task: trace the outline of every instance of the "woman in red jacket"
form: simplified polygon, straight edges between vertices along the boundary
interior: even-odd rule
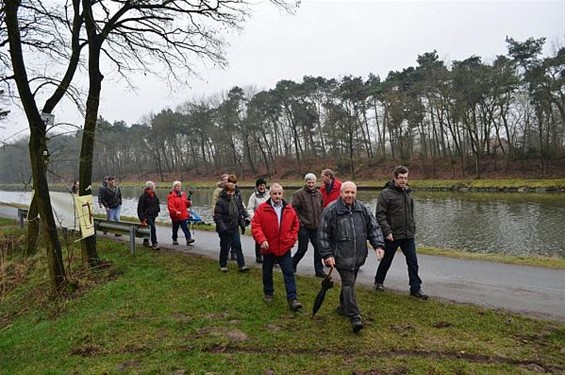
[[[191,200],[187,197],[186,193],[182,191],[182,185],[180,181],[173,181],[172,190],[167,197],[167,204],[171,220],[172,220],[172,240],[173,245],[178,245],[178,233],[179,225],[185,235],[187,245],[189,245],[195,241],[191,238],[191,234],[188,225],[189,213],[188,209],[191,205]]]
[[[283,189],[280,184],[276,183],[271,186],[269,199],[257,207],[252,222],[252,233],[255,240],[260,245],[263,262],[262,266],[264,299],[268,303],[272,302],[274,290],[273,277],[273,268],[275,261],[279,264],[283,275],[287,298],[290,309],[296,311],[302,308],[302,304],[297,299],[296,283],[294,276],[294,268],[292,264],[291,249],[297,241],[299,228],[299,221],[296,213],[292,206],[283,200]]]

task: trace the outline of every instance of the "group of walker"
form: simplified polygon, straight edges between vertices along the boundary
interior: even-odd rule
[[[287,203],[283,197],[283,187],[277,182],[267,191],[265,179],[258,179],[246,211],[237,188],[237,178],[233,175],[224,175],[217,187],[214,219],[220,239],[220,271],[229,272],[227,264],[229,248],[234,249],[240,273],[248,271],[242,252],[239,228],[243,234],[246,226],[250,221],[252,234],[256,244],[256,261],[262,264],[263,291],[265,302],[271,303],[274,297],[273,268],[277,263],[280,267],[286,291],[286,299],[291,310],[298,311],[303,307],[298,298],[294,274],[300,261],[307,251],[309,241],[314,249],[314,267],[316,277],[327,278],[323,265],[336,269],[341,278],[340,303],[336,311],[350,320],[353,332],[358,333],[364,326],[356,300],[354,288],[360,267],[364,264],[368,255],[367,241],[375,251],[379,264],[375,278],[375,291],[383,291],[385,278],[399,246],[406,257],[409,277],[410,294],[417,299],[427,300],[428,296],[421,290],[422,281],[419,277],[415,243],[414,203],[408,185],[408,168],[400,165],[393,170],[393,180],[387,183],[378,197],[375,216],[370,212],[366,205],[356,199],[357,187],[353,181],[341,182],[330,169],[323,169],[321,176],[323,182],[318,190],[316,186],[316,176],[312,173],[306,174],[304,186],[293,195],[292,204]],[[298,247],[293,257],[290,251],[298,240]]]
[[[194,241],[188,226],[190,215],[191,200],[189,195],[184,192],[180,181],[174,181],[172,185],[172,190],[167,196],[167,206],[172,223],[172,245],[178,245],[178,232],[179,226],[185,235],[186,245],[191,245]],[[160,202],[155,190],[156,184],[152,181],[147,181],[143,192],[138,200],[137,212],[141,225],[150,227],[150,238],[143,238],[143,246],[150,247],[155,250],[159,250],[160,248],[157,238],[156,226],[155,221],[160,212]],[[122,203],[122,196],[120,187],[116,184],[114,176],[106,176],[98,193],[98,205],[105,208],[107,216],[107,220],[114,221],[120,221],[120,211]]]
[[[219,266],[222,272],[229,272],[228,256],[237,262],[239,272],[248,272],[242,250],[240,231],[242,235],[250,223],[255,244],[256,262],[262,264],[264,302],[271,303],[274,297],[273,269],[277,264],[282,272],[289,309],[299,311],[303,306],[298,300],[295,274],[299,263],[306,253],[310,242],[314,250],[315,277],[326,278],[324,265],[338,271],[341,281],[341,288],[337,313],[348,318],[355,334],[365,327],[356,300],[354,288],[360,267],[364,264],[368,255],[368,242],[373,248],[380,263],[375,276],[375,291],[383,291],[385,278],[399,246],[406,257],[409,277],[410,293],[413,297],[424,300],[429,297],[421,290],[422,281],[419,276],[415,242],[414,204],[408,184],[408,168],[398,165],[393,172],[393,180],[388,182],[378,196],[375,214],[371,213],[366,205],[356,199],[357,187],[353,181],[341,182],[329,168],[321,172],[322,185],[316,188],[316,175],[312,173],[305,174],[304,187],[295,192],[290,205],[283,197],[283,187],[278,183],[273,183],[269,191],[265,178],[256,180],[256,186],[245,209],[237,184],[237,176],[225,174],[218,183],[213,198],[213,217],[220,240]],[[167,205],[172,224],[172,244],[178,245],[178,228],[182,229],[188,246],[194,243],[188,225],[190,216],[191,198],[182,189],[182,182],[175,181],[167,198]],[[137,211],[141,224],[150,226],[150,239],[144,239],[144,245],[159,250],[156,233],[155,221],[160,211],[159,199],[155,193],[155,182],[147,181],[143,194],[139,198]],[[121,192],[113,177],[109,175],[99,193],[99,204],[107,209],[108,220],[118,220],[121,203]],[[290,253],[297,241],[298,246],[294,256]]]

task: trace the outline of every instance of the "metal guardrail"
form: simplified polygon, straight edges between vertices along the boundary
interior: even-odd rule
[[[131,255],[135,255],[135,249],[136,245],[135,238],[150,238],[150,228],[146,226],[143,226],[138,223],[109,221],[100,219],[94,219],[95,230],[98,231],[129,235],[130,243],[130,251]],[[28,209],[18,208],[18,219],[21,228],[24,228],[28,213]]]
[[[108,232],[118,234],[129,234],[130,244],[130,252],[132,256],[135,255],[135,249],[136,245],[135,238],[150,238],[150,228],[147,226],[143,226],[138,223],[126,222],[121,221],[119,222],[115,221],[111,221],[99,219],[94,219],[95,227],[96,231]]]

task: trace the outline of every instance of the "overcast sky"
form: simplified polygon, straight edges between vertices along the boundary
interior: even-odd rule
[[[240,34],[234,33],[229,36],[227,54],[229,66],[226,70],[199,68],[201,79],[193,78],[187,85],[170,88],[164,83],[151,77],[141,76],[135,78],[137,89],[133,90],[123,82],[104,80],[100,111],[100,115],[110,122],[123,120],[131,125],[152,112],[156,113],[165,108],[173,108],[189,99],[198,99],[229,91],[234,86],[254,86],[259,90],[273,88],[277,81],[284,79],[299,81],[306,75],[338,78],[348,75],[367,77],[370,72],[385,78],[389,71],[415,66],[418,55],[435,50],[444,61],[462,60],[474,55],[482,57],[483,61],[490,62],[498,55],[506,54],[506,35],[522,42],[530,37],[547,37],[546,52],[552,51],[555,45],[565,46],[565,0],[543,1],[457,1],[376,1],[324,1],[304,0],[295,15],[290,15],[264,3],[254,7],[254,15]],[[28,125],[16,109],[12,108],[14,114],[0,126],[0,140],[11,140],[14,134],[27,134]],[[83,123],[78,114],[69,104],[55,110],[56,122]]]

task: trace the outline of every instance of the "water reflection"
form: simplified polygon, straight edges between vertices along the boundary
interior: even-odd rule
[[[417,240],[420,245],[467,250],[473,252],[505,253],[519,255],[536,255],[565,257],[565,195],[557,193],[457,193],[435,192],[413,192],[416,208]],[[212,222],[212,209],[211,204],[213,189],[195,189],[193,196],[194,208],[206,222]],[[123,197],[122,215],[136,217],[137,198],[142,192],[142,187],[137,188],[122,188]],[[30,193],[0,191],[0,201],[5,202],[29,204]],[[366,203],[374,213],[378,191],[364,191],[358,191],[358,199]],[[160,221],[169,222],[166,206],[166,197],[170,189],[166,188],[158,188],[157,193],[162,203]],[[247,204],[251,189],[242,189],[243,200]],[[285,196],[290,200],[295,189],[286,189]],[[97,213],[105,212],[95,204]]]

